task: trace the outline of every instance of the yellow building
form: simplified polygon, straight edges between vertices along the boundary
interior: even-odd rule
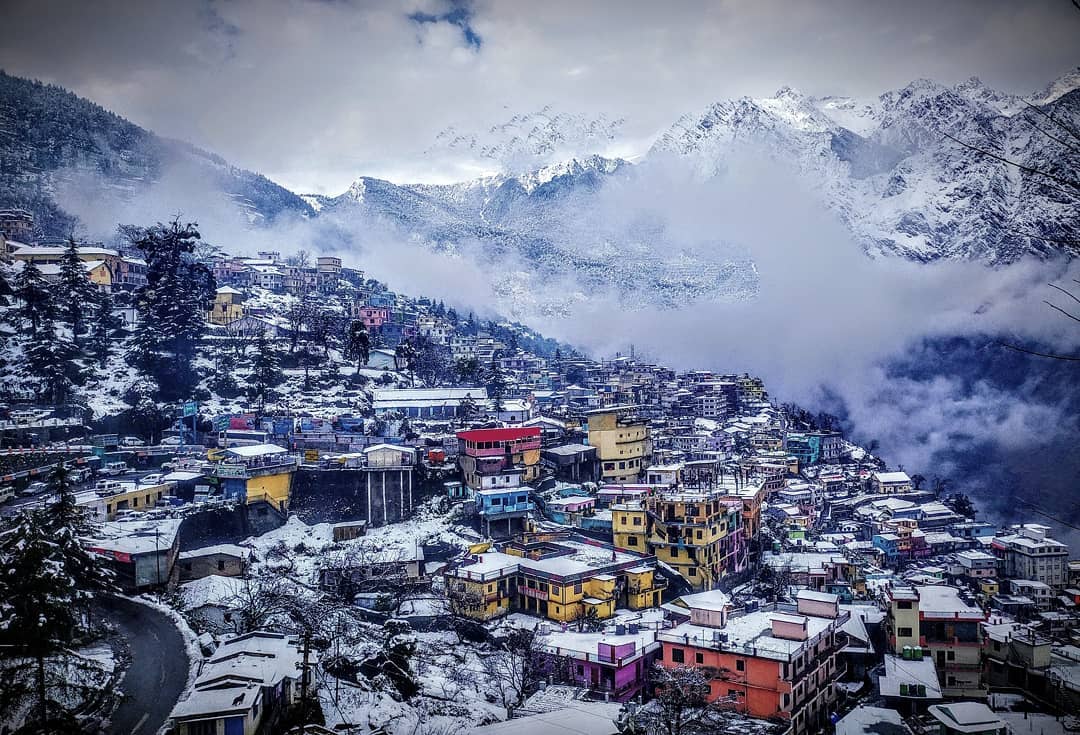
[[[226,448],[221,463],[206,466],[207,474],[218,479],[224,497],[236,500],[244,500],[247,504],[266,502],[283,513],[287,511],[290,499],[292,480],[299,461],[283,448],[272,444],[258,444]]]
[[[654,554],[658,560],[670,565],[695,589],[712,590],[722,577],[744,569],[747,562],[747,540],[742,529],[744,505],[741,499],[726,496],[722,491],[686,491],[664,491],[646,500],[612,505],[613,543],[617,548]]]
[[[764,400],[767,396],[763,381],[759,378],[745,375],[736,379],[738,394],[741,400],[745,402],[758,401]]]
[[[161,499],[171,492],[171,484],[140,485],[135,482],[117,482],[111,483],[111,488],[99,492],[92,490],[79,493],[76,497],[76,502],[79,507],[85,509],[95,520],[106,521],[113,521],[121,511],[129,510],[136,511],[144,511],[154,508]]]
[[[241,292],[228,286],[224,286],[217,289],[212,307],[207,315],[207,319],[211,324],[226,325],[243,317],[244,311]]]
[[[572,534],[528,534],[521,540],[500,544],[497,550],[471,556],[444,572],[451,603],[459,613],[479,620],[487,620],[515,610],[561,622],[570,622],[584,618],[606,619],[612,616],[617,608],[642,609],[658,605],[667,581],[656,577],[653,558],[644,554],[634,554]]]
[[[647,421],[634,418],[630,415],[634,407],[621,406],[607,408],[587,412],[588,444],[597,448],[597,456],[601,466],[601,482],[611,484],[634,482],[648,465],[652,454],[652,445]]]

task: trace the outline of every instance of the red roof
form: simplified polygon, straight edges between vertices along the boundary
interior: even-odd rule
[[[509,441],[540,437],[542,430],[538,427],[523,427],[519,428],[502,428],[480,429],[458,432],[456,437],[460,440],[479,442],[486,442]]]

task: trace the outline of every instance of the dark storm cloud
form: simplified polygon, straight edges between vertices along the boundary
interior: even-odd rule
[[[950,83],[978,74],[988,85],[1028,94],[1076,63],[1075,44],[1080,14],[1067,0],[1017,3],[976,1],[887,3],[846,0],[807,2],[546,2],[422,0],[352,2],[303,0],[101,1],[13,0],[0,8],[0,65],[10,72],[61,84],[163,134],[189,140],[298,189],[337,193],[361,172],[401,180],[452,180],[474,175],[490,164],[461,154],[422,154],[448,125],[483,131],[494,121],[552,106],[557,110],[626,118],[625,137],[644,142],[678,116],[726,96],[770,94],[785,83],[814,94],[872,95],[922,76]]]

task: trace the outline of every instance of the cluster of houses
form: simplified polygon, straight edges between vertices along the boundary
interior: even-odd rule
[[[245,549],[226,544],[180,551],[178,520],[131,518],[145,508],[216,498],[284,523],[299,483],[328,488],[332,473],[348,476],[355,514],[337,519],[334,540],[347,540],[371,527],[407,520],[427,494],[441,493],[483,541],[431,574],[422,549],[319,569],[318,590],[351,601],[395,587],[433,586],[445,595],[450,613],[486,626],[527,625],[536,629],[539,655],[549,679],[622,703],[649,698],[653,667],[697,667],[709,680],[708,699],[743,715],[781,723],[793,735],[822,731],[866,733],[866,723],[886,723],[899,730],[998,735],[1009,728],[1007,713],[993,710],[992,690],[1006,688],[1055,713],[1080,709],[1080,565],[1047,526],[1027,522],[1000,528],[965,514],[965,506],[922,487],[922,478],[889,468],[830,428],[800,424],[772,402],[758,377],[702,371],[679,372],[624,356],[602,361],[528,353],[481,331],[466,333],[428,302],[395,295],[330,255],[308,263],[267,252],[251,258],[220,255],[213,263],[220,289],[207,321],[226,329],[250,323],[283,336],[286,325],[246,297],[255,290],[336,299],[389,348],[412,336],[425,336],[455,356],[497,365],[506,378],[497,395],[479,382],[445,387],[378,386],[365,416],[281,417],[223,416],[209,454],[176,466],[155,485],[121,484],[79,499],[106,522],[92,547],[115,564],[123,586],[135,590],[180,583],[189,610],[200,609],[220,632],[230,628],[219,600],[234,594],[247,565]],[[297,642],[286,636],[260,633],[226,639],[203,664],[194,687],[172,714],[178,733],[252,732],[297,695],[305,669]],[[49,265],[50,244],[21,245],[25,221],[0,211],[5,254]],[[108,286],[139,278],[123,256],[86,248],[80,254],[109,264]],[[394,350],[375,349],[368,367],[400,369]]]
[[[20,209],[0,209],[0,262],[10,262],[18,269],[22,264],[33,262],[47,282],[59,281],[61,261],[68,246],[67,241],[61,238],[44,238],[35,236],[34,219],[30,212]],[[104,291],[132,291],[147,284],[147,264],[141,257],[96,243],[81,243],[78,248],[78,255],[90,282]]]

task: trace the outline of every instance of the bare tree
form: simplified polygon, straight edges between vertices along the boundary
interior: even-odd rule
[[[274,572],[264,571],[243,578],[236,592],[227,602],[228,606],[234,610],[233,627],[238,634],[245,634],[264,628],[276,617],[288,613],[295,591],[291,582],[285,577]]]
[[[484,662],[485,669],[496,688],[496,694],[507,711],[508,717],[512,716],[514,709],[522,704],[538,685],[540,680],[540,653],[535,630],[514,629],[494,652]]]
[[[646,735],[702,735],[723,732],[736,720],[741,730],[748,720],[734,711],[739,703],[739,697],[723,697],[709,701],[712,670],[684,665],[668,668],[657,664],[652,670],[652,683],[655,688],[655,698],[646,705],[623,718],[619,732]]]

